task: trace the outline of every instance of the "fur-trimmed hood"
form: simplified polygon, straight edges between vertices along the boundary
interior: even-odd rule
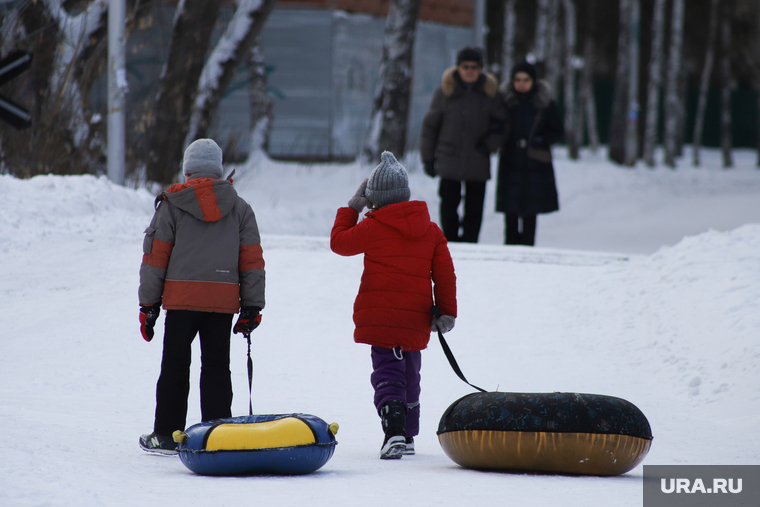
[[[534,85],[536,90],[532,97],[533,102],[537,109],[544,109],[548,106],[552,99],[551,94],[551,88],[547,81],[538,79]],[[503,95],[505,104],[508,108],[516,104],[518,100],[516,91],[510,81],[504,81],[499,87],[499,91]]]
[[[441,83],[441,88],[442,92],[446,97],[450,97],[456,90],[458,84],[455,75],[458,67],[450,67],[443,72]],[[492,74],[485,72],[481,75],[485,76],[485,80],[482,85],[482,91],[490,98],[495,97],[498,90],[498,79]]]

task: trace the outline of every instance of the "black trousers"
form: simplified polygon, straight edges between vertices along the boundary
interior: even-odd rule
[[[229,365],[230,359],[230,334],[233,314],[216,313],[184,310],[168,310],[166,315],[163,353],[160,376],[157,383],[154,431],[160,435],[171,436],[174,430],[185,430],[188,399],[190,385],[191,345],[196,335],[200,334],[201,360],[200,391],[202,421],[220,418],[231,417],[232,387]]]
[[[442,231],[447,240],[451,242],[464,242],[477,243],[482,222],[484,198],[485,198],[486,182],[464,182],[446,179],[442,178],[439,185],[440,207],[440,216]],[[458,213],[458,207],[462,198],[462,187],[464,183],[464,216],[460,224]],[[462,231],[461,236],[459,230],[461,225]]]
[[[534,246],[537,221],[537,215],[521,215],[514,213],[506,213],[505,218],[505,244],[510,245],[521,245]]]

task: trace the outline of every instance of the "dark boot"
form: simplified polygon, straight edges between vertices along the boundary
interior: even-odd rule
[[[406,448],[405,428],[406,426],[406,408],[404,402],[394,400],[387,403],[381,407],[379,413],[381,417],[382,425],[385,436],[380,455],[380,459],[397,459],[401,458]]]

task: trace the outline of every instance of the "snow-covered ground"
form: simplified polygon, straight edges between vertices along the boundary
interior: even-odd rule
[[[177,458],[151,456],[138,449],[137,437],[151,429],[161,349],[161,318],[157,340],[145,344],[138,331],[137,288],[143,230],[151,218],[153,195],[89,176],[43,176],[23,181],[0,175],[0,436],[0,506],[263,505],[492,505],[641,506],[642,468],[611,478],[491,473],[461,469],[445,456],[434,435],[440,416],[448,405],[471,390],[454,375],[435,340],[423,356],[422,433],[417,439],[418,455],[390,463],[376,458],[383,434],[372,404],[368,347],[352,343],[351,311],[362,267],[361,257],[343,258],[329,252],[328,237],[337,207],[344,205],[371,168],[355,164],[312,166],[263,160],[237,169],[236,189],[252,204],[260,224],[267,267],[267,304],[262,325],[254,334],[254,412],[261,413],[307,412],[341,425],[335,455],[319,472],[303,477],[204,478],[190,473]],[[493,183],[489,183],[481,245],[450,245],[457,272],[460,315],[448,340],[469,380],[488,389],[527,392],[565,391],[606,394],[629,399],[648,416],[655,438],[645,464],[760,464],[760,435],[755,431],[760,411],[760,177],[752,152],[737,152],[737,168],[723,171],[716,151],[707,151],[703,169],[621,169],[590,153],[572,163],[558,149],[557,174],[562,211],[539,218],[537,248],[501,246],[503,217],[493,212]],[[245,340],[233,335],[234,415],[247,414]],[[420,172],[413,156],[408,158],[413,199],[426,200],[437,219],[436,182]],[[188,423],[199,421],[198,365],[194,362]]]

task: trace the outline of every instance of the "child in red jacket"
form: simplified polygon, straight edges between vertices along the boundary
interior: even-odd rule
[[[331,249],[340,255],[349,256],[364,253],[364,269],[358,295],[354,303],[355,342],[370,344],[373,369],[371,380],[375,393],[374,402],[382,421],[385,436],[380,455],[381,459],[396,459],[405,454],[414,454],[413,437],[419,433],[419,410],[421,350],[427,347],[431,330],[450,331],[454,326],[456,314],[456,276],[446,240],[438,226],[431,221],[426,203],[410,200],[407,172],[390,152],[383,152],[381,163],[361,185],[346,207],[339,208],[331,235]],[[435,304],[443,316],[437,319],[432,316],[431,308]],[[357,222],[364,207],[370,208],[363,221]]]

